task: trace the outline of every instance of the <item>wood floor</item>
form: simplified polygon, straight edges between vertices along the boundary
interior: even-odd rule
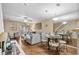
[[[31,45],[27,43],[23,40],[21,42],[21,46],[26,55],[57,55],[57,51],[52,50],[48,50],[46,45],[39,43],[35,45]],[[77,54],[77,50],[75,48],[67,47],[67,51],[65,55],[76,55]],[[63,54],[62,53],[62,55],[63,55]]]
[[[67,44],[69,45],[77,47],[77,39],[73,39]]]

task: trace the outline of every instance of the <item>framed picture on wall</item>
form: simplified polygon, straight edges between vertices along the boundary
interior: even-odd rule
[[[35,28],[35,29],[39,30],[42,29],[42,23],[36,23]]]

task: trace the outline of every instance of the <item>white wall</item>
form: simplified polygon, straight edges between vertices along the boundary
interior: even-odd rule
[[[4,32],[3,20],[2,8],[1,2],[0,4],[0,32]]]
[[[75,29],[75,28],[79,28],[79,19],[75,19],[75,20],[70,21],[62,27],[58,30],[60,31],[63,30],[67,30],[66,31],[68,30],[71,31]]]
[[[49,20],[45,21],[42,21],[42,31],[45,32],[53,32],[53,21]]]

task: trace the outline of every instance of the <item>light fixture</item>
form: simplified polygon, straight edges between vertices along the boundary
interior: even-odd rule
[[[60,3],[57,3],[56,6],[60,6]]]
[[[24,22],[29,22],[26,20],[24,20]]]
[[[46,9],[45,12],[46,13],[49,11]]]
[[[28,6],[29,4],[28,3],[24,3],[24,6]]]
[[[67,24],[67,22],[62,22],[62,24]]]
[[[51,20],[57,21],[58,19],[59,18],[54,18]]]
[[[46,14],[48,13],[48,8],[44,8],[43,12]]]

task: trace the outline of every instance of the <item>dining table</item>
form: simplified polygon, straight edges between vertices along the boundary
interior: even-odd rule
[[[64,48],[60,48],[63,43],[66,47],[67,48],[66,42],[67,43],[62,37],[62,40],[59,36],[58,38],[58,35],[55,36],[52,36],[48,37],[48,50],[50,50],[50,46],[51,47],[49,43],[51,40],[52,40],[58,43],[59,45],[58,46],[52,42],[51,46],[52,45],[55,46],[53,45],[57,46],[57,49],[56,49],[59,53],[61,49],[62,50]],[[62,36],[63,36],[63,35],[62,34]],[[63,47],[64,47],[64,46],[63,45]]]

